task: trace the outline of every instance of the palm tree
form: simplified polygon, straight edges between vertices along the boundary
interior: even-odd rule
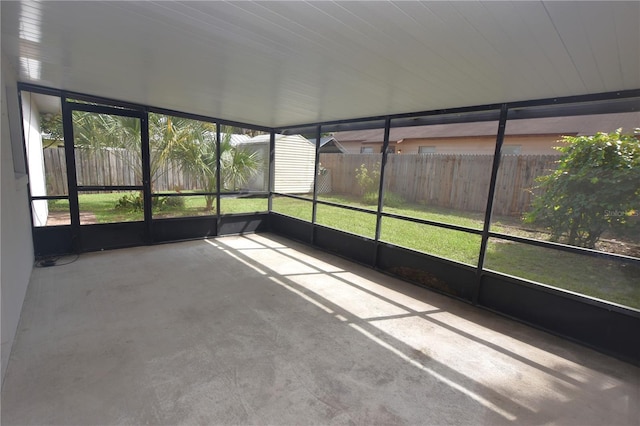
[[[166,124],[168,139],[166,139],[160,154],[164,161],[176,161],[183,170],[198,178],[200,184],[205,192],[214,193],[217,189],[216,171],[217,167],[216,130],[215,124],[198,121],[169,117]],[[221,133],[220,150],[220,162],[221,190],[235,191],[239,189],[253,176],[260,171],[260,163],[258,154],[231,144],[231,133]],[[207,212],[213,209],[214,195],[205,195]]]
[[[136,183],[141,184],[143,179],[142,172],[141,147],[141,120],[134,117],[126,117],[80,111],[73,111],[73,122],[74,144],[80,151],[90,152],[92,156],[102,156],[111,153],[121,159],[133,171]]]
[[[217,188],[216,174],[217,162],[216,139],[216,125],[212,123],[152,113],[149,116],[150,161],[152,185],[167,171],[172,163],[196,178],[204,192],[213,193]],[[101,153],[108,149],[133,168],[137,181],[142,182],[140,120],[136,118],[124,117],[75,111],[73,118],[75,143],[77,147]],[[231,143],[231,133],[221,133],[220,150],[221,154],[220,163],[221,189],[234,192],[239,189],[253,176],[262,170],[257,153],[249,151]],[[205,195],[207,212],[212,210],[215,195]]]
[[[178,167],[181,171],[189,173],[197,177],[210,174],[212,170],[201,160],[200,155],[208,150],[215,152],[215,141],[208,135],[215,134],[215,124],[152,113],[149,117],[151,175],[154,182],[169,171],[173,167]],[[215,174],[215,167],[213,173]]]

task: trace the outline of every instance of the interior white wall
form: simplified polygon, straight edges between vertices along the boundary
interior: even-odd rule
[[[47,196],[44,164],[43,147],[43,142],[41,134],[39,110],[35,101],[31,93],[27,92],[23,92],[22,97],[22,113],[23,125],[29,169],[29,187],[33,196]],[[46,200],[33,201],[32,209],[34,226],[45,226],[48,218],[48,204]]]
[[[3,52],[1,66],[1,122],[0,201],[0,261],[1,351],[1,370],[3,382],[23,303],[33,266],[33,249],[27,191],[27,176],[14,169],[14,150],[12,149],[12,135],[20,135],[20,119],[19,114],[15,72],[10,68]],[[16,164],[20,164],[22,152],[15,152],[17,159]],[[18,140],[13,146],[20,146]]]

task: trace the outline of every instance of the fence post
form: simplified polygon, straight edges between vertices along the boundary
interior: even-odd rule
[[[311,241],[312,245],[315,245],[315,225],[317,217],[317,206],[318,184],[319,160],[320,156],[321,140],[321,125],[317,125],[316,136],[315,156],[314,175],[313,198],[312,207],[312,230]]]

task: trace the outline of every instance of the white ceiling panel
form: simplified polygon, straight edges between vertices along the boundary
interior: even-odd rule
[[[640,88],[640,2],[484,2],[168,2],[50,2],[2,1],[2,51],[25,82],[226,119],[274,127],[323,121]]]

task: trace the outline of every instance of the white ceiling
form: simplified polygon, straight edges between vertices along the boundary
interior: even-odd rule
[[[3,55],[19,72],[21,81],[176,110],[273,127],[332,120],[640,88],[640,2],[192,2],[1,2]]]

